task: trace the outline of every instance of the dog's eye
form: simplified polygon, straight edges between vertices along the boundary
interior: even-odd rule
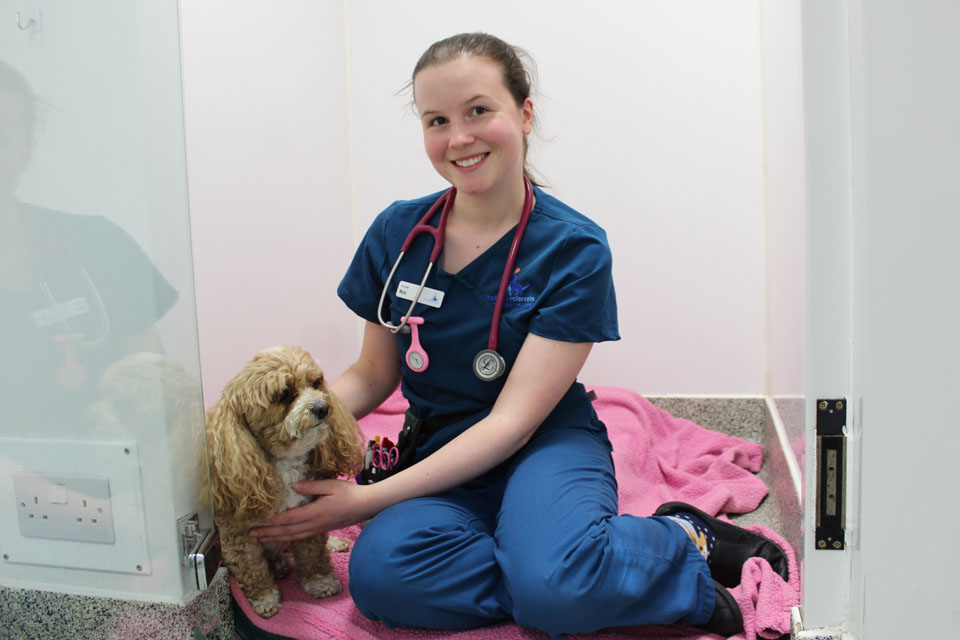
[[[295,394],[293,389],[288,387],[277,397],[277,402],[281,404],[288,404],[293,401]]]
[[[321,377],[315,380],[312,384],[313,389],[318,389],[322,386],[323,382],[323,378]]]

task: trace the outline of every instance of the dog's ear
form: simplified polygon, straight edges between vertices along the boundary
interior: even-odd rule
[[[250,432],[243,423],[237,402],[231,397],[225,396],[207,413],[206,428],[214,513],[215,517],[244,521],[258,520],[271,514],[275,506],[276,497],[282,489],[281,482],[276,476],[264,453]]]
[[[356,420],[332,391],[326,389],[329,411],[326,421],[330,430],[330,439],[314,449],[313,467],[325,477],[347,476],[352,477],[359,473],[363,455],[363,437]]]

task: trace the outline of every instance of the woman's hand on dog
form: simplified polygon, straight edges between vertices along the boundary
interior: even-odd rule
[[[321,480],[317,481],[299,481],[292,486],[299,494],[317,496],[315,500],[305,505],[276,514],[266,520],[267,524],[250,530],[249,535],[256,537],[262,542],[284,542],[300,540],[345,527],[369,519],[376,512],[365,494],[369,487],[342,480]]]

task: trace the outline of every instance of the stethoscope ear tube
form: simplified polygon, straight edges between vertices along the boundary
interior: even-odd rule
[[[499,287],[490,329],[488,341],[488,350],[496,353],[498,344],[500,320],[507,290],[521,242],[532,210],[533,202],[532,182],[524,175],[525,197],[521,217],[514,235]],[[477,372],[478,377],[483,377]]]
[[[427,280],[442,250],[446,222],[457,190],[452,187],[441,195],[419,222],[414,227],[404,240],[397,258],[382,289],[377,311],[378,320],[381,325],[391,330],[394,334],[401,331],[408,332],[407,319],[411,317],[415,306],[424,290]],[[382,310],[392,279],[402,259],[414,240],[421,233],[427,233],[434,238],[434,246],[418,289],[401,321],[400,325],[394,325],[390,322],[383,319]],[[429,221],[442,204],[441,218],[436,229],[428,225]]]
[[[427,280],[442,250],[446,222],[456,194],[455,188],[451,188],[442,194],[410,232],[402,244],[398,256],[391,269],[382,290],[377,309],[378,322],[395,334],[402,331],[409,332],[414,309],[426,285]],[[487,349],[481,350],[473,360],[473,371],[480,380],[487,381],[499,378],[507,370],[505,360],[497,351],[500,324],[506,293],[519,249],[533,206],[533,187],[529,179],[524,175],[525,196],[520,220],[515,231],[500,283],[492,317]],[[383,308],[392,281],[402,259],[414,240],[421,233],[427,233],[434,237],[434,246],[419,286],[399,324],[395,325],[383,319]],[[411,370],[418,372],[426,370],[428,361],[426,354],[415,335],[413,343],[405,358]],[[429,221],[441,205],[442,211],[437,228],[429,226]],[[423,318],[416,318],[419,324],[423,323]]]

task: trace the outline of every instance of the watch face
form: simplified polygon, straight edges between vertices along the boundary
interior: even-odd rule
[[[473,365],[475,375],[480,379],[486,381],[493,380],[501,376],[506,368],[504,360],[499,354],[492,350],[487,349],[478,353],[475,357]]]
[[[417,352],[410,352],[407,356],[407,362],[410,368],[415,371],[419,371],[423,368],[424,360],[421,354]]]

